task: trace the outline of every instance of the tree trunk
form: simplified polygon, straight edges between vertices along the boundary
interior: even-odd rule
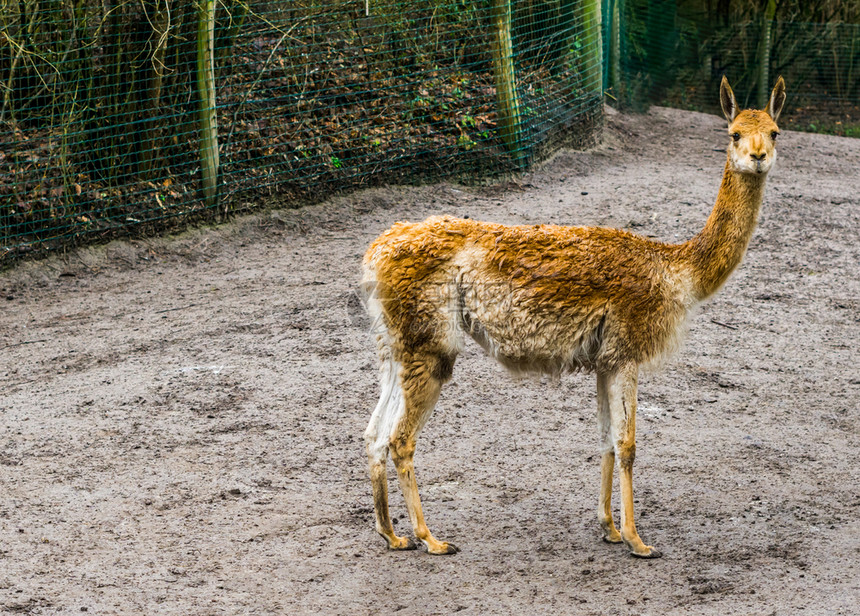
[[[139,162],[141,176],[147,179],[152,179],[153,164],[158,158],[158,122],[157,117],[161,107],[161,95],[165,64],[164,66],[169,26],[169,0],[155,0],[154,6],[144,6],[150,14],[149,20],[153,29],[152,35],[153,49],[150,61],[150,73],[148,81],[148,87],[144,89],[146,99],[141,105],[145,110],[144,134],[142,139]]]

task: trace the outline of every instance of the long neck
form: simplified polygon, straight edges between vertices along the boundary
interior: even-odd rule
[[[698,299],[703,300],[717,291],[741,261],[745,253],[757,221],[765,186],[765,177],[731,171],[727,162],[715,206],[702,231],[680,247],[692,268],[695,292]]]

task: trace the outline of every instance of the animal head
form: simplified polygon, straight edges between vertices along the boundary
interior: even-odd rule
[[[776,159],[775,143],[779,134],[777,122],[786,99],[784,79],[779,77],[773,89],[766,110],[739,110],[734,94],[724,75],[720,89],[720,101],[723,112],[728,121],[728,133],[731,140],[729,146],[729,164],[733,171],[763,176],[770,170]]]

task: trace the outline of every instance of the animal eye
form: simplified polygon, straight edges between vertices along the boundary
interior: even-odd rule
[[[731,135],[731,136],[734,141],[737,142],[739,141],[741,136],[739,133],[736,132]]]
[[[779,132],[775,131],[774,130],[771,134],[771,137],[773,141],[777,141],[776,140],[779,135]]]

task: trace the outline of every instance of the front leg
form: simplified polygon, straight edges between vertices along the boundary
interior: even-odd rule
[[[611,431],[614,444],[615,457],[618,459],[620,470],[621,506],[621,539],[634,556],[645,558],[659,558],[663,554],[651,546],[645,545],[639,536],[635,525],[632,474],[636,446],[635,441],[635,425],[637,398],[638,366],[629,366],[607,377],[607,394],[609,401],[611,424]]]

